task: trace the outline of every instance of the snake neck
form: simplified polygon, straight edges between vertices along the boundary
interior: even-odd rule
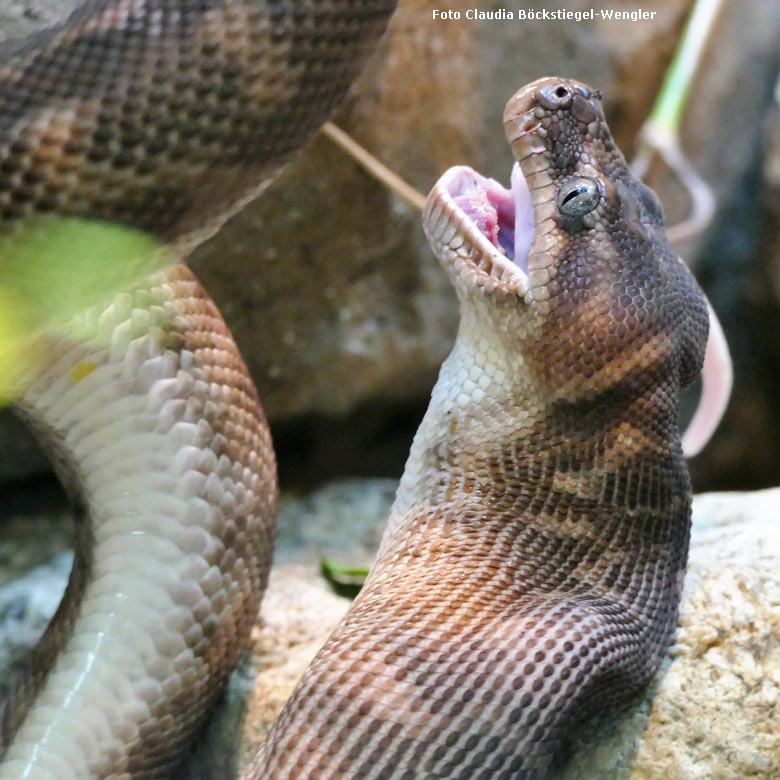
[[[462,308],[461,328],[451,354],[444,363],[425,416],[415,437],[392,511],[385,550],[435,506],[440,517],[448,517],[447,506],[469,507],[460,517],[469,522],[508,524],[497,510],[503,508],[512,512],[511,524],[521,528],[529,524],[569,527],[620,517],[622,522],[641,526],[653,518],[685,514],[690,483],[678,443],[676,395],[658,394],[653,381],[654,365],[644,374],[639,370],[605,388],[593,383],[568,397],[546,391],[526,368],[522,352],[509,349],[480,315],[480,311],[466,302]]]
[[[443,368],[412,449],[375,566],[347,617],[315,659],[251,767],[241,779],[309,777],[325,766],[332,778],[477,777],[485,765],[497,768],[490,776],[507,780],[542,780],[566,722],[621,699],[647,681],[663,653],[672,630],[686,554],[689,505],[684,465],[671,439],[666,449],[637,448],[629,457],[626,440],[643,436],[626,428],[616,405],[609,415],[575,404],[564,414],[558,398],[542,396],[516,355],[502,354],[500,343],[474,327],[480,316],[467,309],[464,328]],[[656,409],[671,437],[673,409]],[[480,377],[491,380],[491,392],[481,393]],[[651,394],[638,392],[632,403],[645,403]]]

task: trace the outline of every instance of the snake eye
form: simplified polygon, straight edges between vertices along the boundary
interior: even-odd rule
[[[566,216],[573,217],[582,217],[593,211],[599,204],[602,193],[602,187],[599,181],[591,177],[582,176],[569,179],[562,183],[557,191],[556,203],[560,212]]]

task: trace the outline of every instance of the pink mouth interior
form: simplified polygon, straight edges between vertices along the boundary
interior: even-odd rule
[[[455,203],[493,246],[524,271],[528,272],[528,257],[534,234],[533,209],[527,185],[518,164],[514,164],[511,176],[511,189],[507,189],[495,180],[486,178],[470,169],[464,168],[452,181],[449,189]]]

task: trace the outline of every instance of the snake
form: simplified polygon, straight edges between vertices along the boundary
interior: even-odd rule
[[[462,165],[445,173],[430,194],[423,219],[426,235],[461,300],[461,326],[411,450],[375,565],[359,597],[312,664],[242,778],[517,778],[546,778],[572,722],[630,698],[656,670],[674,627],[688,544],[691,493],[677,422],[680,392],[702,369],[710,319],[704,295],[666,240],[659,201],[629,170],[606,125],[599,93],[576,81],[547,77],[520,90],[507,105],[504,128],[516,159],[509,190]],[[3,711],[1,779],[167,778],[180,761],[246,643],[269,571],[277,495],[273,449],[254,385],[219,311],[187,266],[180,261],[95,304],[55,331],[36,334],[36,349],[47,359],[25,375],[18,409],[42,441],[77,507],[75,562],[63,601]],[[182,258],[262,189],[330,114],[383,29],[393,3],[371,0],[86,0],[66,22],[0,49],[0,218],[4,227],[50,214],[115,222],[149,232]]]
[[[692,492],[678,429],[679,393],[699,375],[708,341],[708,304],[689,270],[666,242],[661,205],[653,192],[632,175],[605,122],[600,93],[575,80],[547,76],[519,90],[507,103],[503,125],[515,159],[509,189],[465,166],[452,167],[433,187],[422,218],[429,242],[460,300],[460,324],[453,350],[445,361],[413,443],[374,566],[348,614],[313,661],[241,780],[312,778],[379,780],[544,780],[565,752],[568,729],[595,711],[628,701],[655,673],[674,629],[688,549]]]
[[[275,531],[277,480],[271,439],[253,382],[219,310],[184,262],[174,261],[102,300],[100,296],[67,322],[31,335],[29,349],[41,358],[21,372],[17,409],[39,438],[76,506],[75,562],[61,603],[2,710],[0,779],[168,778],[189,746],[245,646],[267,577]],[[395,4],[390,0],[85,0],[65,21],[0,48],[0,228],[13,239],[20,224],[46,232],[56,219],[121,225],[152,236],[176,258],[184,258],[248,200],[258,195],[331,114],[381,35]]]

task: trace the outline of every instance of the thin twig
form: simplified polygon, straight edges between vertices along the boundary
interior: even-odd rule
[[[337,126],[331,122],[326,122],[322,129],[323,134],[343,149],[351,156],[370,174],[386,186],[393,192],[413,207],[421,211],[423,210],[426,200],[425,196],[384,165],[380,161]]]

